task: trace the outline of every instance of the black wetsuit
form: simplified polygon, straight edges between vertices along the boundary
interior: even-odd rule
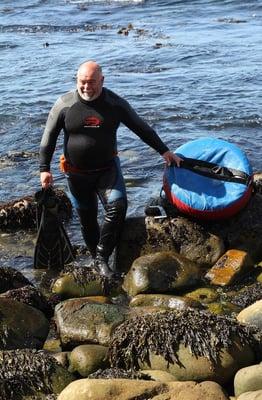
[[[167,146],[163,143],[154,130],[136,114],[128,102],[108,89],[104,88],[99,98],[91,102],[83,100],[79,95],[77,91],[67,93],[59,98],[50,112],[41,143],[40,154],[40,171],[49,171],[51,159],[54,151],[58,135],[63,128],[64,132],[64,153],[69,162],[74,166],[84,170],[101,168],[108,164],[114,157],[117,151],[116,132],[121,122],[125,125],[143,140],[147,144],[161,154],[168,150]]]
[[[141,119],[127,101],[108,89],[103,88],[101,95],[93,101],[86,101],[80,97],[77,91],[69,92],[59,98],[50,112],[40,146],[40,172],[50,171],[50,165],[60,131],[64,130],[64,155],[71,166],[80,171],[67,174],[69,188],[73,202],[79,214],[84,238],[89,249],[93,255],[99,250],[107,260],[116,245],[125,218],[127,205],[125,186],[117,154],[117,142],[116,133],[121,122],[125,125],[151,147],[161,154],[168,151],[168,147],[164,144],[154,130],[145,122]],[[97,195],[98,195],[106,211],[104,223],[100,234],[97,219]]]

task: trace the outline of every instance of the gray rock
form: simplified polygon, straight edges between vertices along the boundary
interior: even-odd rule
[[[88,344],[99,344],[107,346],[110,340],[111,335],[117,325],[124,321],[128,308],[110,304],[102,304],[90,303],[90,300],[83,298],[77,299],[69,299],[57,305],[55,309],[55,316],[56,322],[60,336],[62,346]]]

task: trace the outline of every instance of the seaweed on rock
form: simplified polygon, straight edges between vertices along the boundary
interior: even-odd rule
[[[89,267],[84,267],[80,266],[78,267],[69,265],[64,268],[65,269],[61,272],[60,276],[62,276],[66,274],[70,274],[73,278],[76,283],[81,286],[85,286],[88,282],[96,281],[100,282],[102,289],[102,290],[105,295],[109,294],[110,290],[115,287],[116,287],[117,283],[118,282],[114,280],[110,280],[106,277],[101,275],[91,268]]]
[[[9,267],[0,267],[0,293],[3,293],[11,289],[16,289],[27,285],[31,285],[31,284],[27,278],[19,271],[13,268]]]
[[[228,297],[228,299],[231,303],[236,305],[242,308],[248,307],[249,306],[257,301],[262,299],[262,283],[258,282],[254,284],[246,287],[239,291],[240,292],[235,295],[231,297],[233,298]]]
[[[31,285],[26,285],[28,286],[23,286],[22,288],[14,289],[9,290],[1,295],[1,297],[9,298],[23,303],[31,306],[42,311],[45,315],[49,316],[52,315],[52,308],[47,299],[40,290],[36,288]]]
[[[148,380],[152,380],[150,376],[149,375],[131,370],[126,371],[126,370],[118,368],[108,368],[104,370],[100,369],[93,373],[88,376],[89,379],[133,379]]]
[[[51,382],[51,377],[57,363],[53,357],[42,351],[24,349],[22,350],[12,350],[0,352],[0,386],[1,400],[21,400],[26,395],[34,395],[36,391],[48,395],[52,395],[53,393]]]
[[[0,230],[5,231],[13,231],[19,229],[32,229],[36,228],[38,216],[37,215],[37,204],[35,200],[34,196],[26,196],[26,197],[15,200],[5,203],[0,203]],[[72,205],[68,197],[64,191],[60,189],[55,189],[55,192],[58,199],[58,211],[61,218],[62,219],[66,220],[70,218],[72,214]]]
[[[250,345],[253,349],[258,345],[254,335],[256,333],[249,327],[242,325],[235,320],[227,316],[214,315],[205,311],[199,311],[191,309],[178,311],[168,311],[136,316],[125,321],[116,328],[113,335],[109,350],[110,362],[112,367],[128,369],[139,369],[140,362],[147,362],[150,366],[150,352],[164,357],[168,364],[176,364],[181,365],[178,354],[179,345],[182,344],[190,349],[188,350],[197,358],[203,356],[209,360],[213,368],[220,359],[221,352],[223,348],[227,349],[231,347],[237,337],[242,345]]]

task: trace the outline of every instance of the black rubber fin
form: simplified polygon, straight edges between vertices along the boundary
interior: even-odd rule
[[[63,269],[63,266],[71,262],[75,259],[73,249],[62,223],[59,218],[58,209],[58,200],[53,189],[49,187],[49,189],[39,191],[35,195],[39,217],[38,220],[38,230],[34,254],[34,268],[41,269]]]

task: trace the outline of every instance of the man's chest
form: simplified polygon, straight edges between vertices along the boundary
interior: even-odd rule
[[[87,105],[80,103],[76,103],[66,111],[64,123],[65,125],[65,129],[68,134],[73,134],[84,133],[88,134],[106,130],[106,131],[113,130],[113,131],[117,128],[119,124],[119,120],[113,107],[103,105],[95,107],[91,107]]]

